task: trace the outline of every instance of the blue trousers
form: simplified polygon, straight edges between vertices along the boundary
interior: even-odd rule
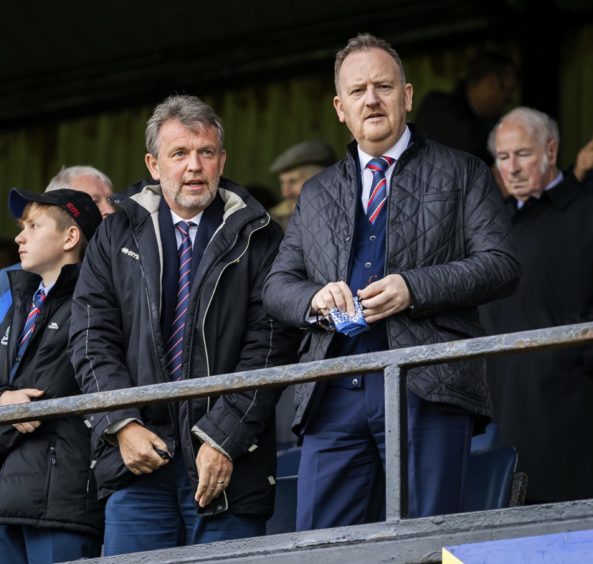
[[[365,375],[362,388],[349,388],[327,385],[319,411],[305,432],[299,469],[297,499],[297,531],[365,523],[383,520],[385,516],[385,431],[383,375]],[[470,414],[456,412],[425,401],[409,391],[408,396],[408,500],[410,517],[416,517],[457,512],[461,510],[466,467],[469,455],[473,423]]]
[[[194,497],[195,492],[190,484],[182,457],[179,453],[169,463],[153,473],[140,476],[130,485],[112,494],[106,503],[105,518],[105,535],[104,552],[106,556],[166,548],[262,535],[265,531],[265,519],[259,516],[236,515],[225,513],[211,517],[198,517]]]
[[[89,535],[56,529],[48,529],[18,525],[0,525],[0,562],[8,564],[50,564],[86,558],[93,558],[101,555],[101,543],[99,538]]]

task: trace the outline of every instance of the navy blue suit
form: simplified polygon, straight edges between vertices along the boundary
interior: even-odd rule
[[[304,530],[365,523],[385,519],[385,418],[383,373],[337,378],[318,388],[304,428],[302,453],[299,471],[297,511],[297,530]],[[461,508],[465,466],[469,452],[473,425],[471,415],[458,408],[428,402],[409,391],[408,396],[408,475],[409,489],[408,504],[410,517],[459,512]],[[382,211],[374,224],[369,223],[359,198],[354,245],[350,264],[348,282],[353,295],[373,281],[384,277],[386,238],[386,210]],[[330,358],[389,349],[385,322],[372,323],[370,330],[352,338],[338,334],[333,339],[329,353]],[[359,196],[362,188],[359,181]]]

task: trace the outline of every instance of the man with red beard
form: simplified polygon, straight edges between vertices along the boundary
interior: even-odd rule
[[[509,294],[518,280],[519,270],[508,235],[510,226],[500,195],[485,164],[478,159],[424,138],[405,117],[412,108],[413,90],[397,52],[385,41],[366,34],[351,39],[336,56],[334,105],[339,121],[346,124],[354,138],[345,158],[306,182],[279,253],[265,282],[264,301],[270,312],[285,322],[306,329],[300,349],[300,362],[455,340],[482,335],[476,305]],[[301,530],[357,524],[380,520],[384,517],[385,411],[383,373],[342,376],[331,381],[298,385],[296,389],[297,408],[293,428],[303,439],[298,481],[297,528]],[[423,516],[461,511],[471,434],[489,414],[489,398],[481,359],[409,369],[408,376],[408,505],[410,516]],[[327,324],[308,321],[355,312],[359,306],[369,329],[357,335],[326,331]]]
[[[226,159],[221,122],[211,108],[193,96],[171,96],[156,108],[146,127],[146,166],[156,182],[129,198],[114,201],[123,210],[107,220],[89,250],[74,298],[71,337],[71,356],[80,386],[88,393],[260,368],[291,359],[283,358],[285,334],[262,308],[261,288],[283,234],[256,200],[243,188],[221,177]],[[265,522],[274,509],[275,457],[274,409],[279,390],[260,390],[119,410],[92,416],[95,470],[100,497],[108,497],[106,508],[105,555],[110,555],[265,534]]]

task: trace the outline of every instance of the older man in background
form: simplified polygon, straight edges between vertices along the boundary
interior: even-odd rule
[[[101,171],[91,166],[81,165],[61,168],[59,173],[51,179],[45,191],[48,192],[57,189],[67,188],[84,192],[89,194],[99,209],[103,218],[104,219],[115,210],[109,199],[113,193],[113,186],[111,180]]]
[[[521,106],[507,114],[498,122],[490,136],[489,146],[510,197],[507,201],[523,273],[519,287],[511,297],[480,307],[480,317],[489,333],[508,333],[593,320],[593,190],[583,182],[593,166],[593,140],[580,151],[573,172],[563,173],[557,166],[559,139],[558,126],[547,114]],[[519,455],[519,469],[527,472],[529,481],[526,502],[531,503],[563,501],[593,497],[593,437],[593,348],[589,346],[517,354],[507,357],[492,357],[489,361],[489,382],[492,395],[494,419],[498,426],[500,443],[517,447]]]
[[[276,158],[270,167],[270,172],[278,175],[281,188],[282,201],[269,210],[271,217],[278,222],[285,231],[296,206],[297,201],[302,189],[303,184],[313,176],[332,164],[337,160],[333,148],[325,142],[318,140],[308,140],[290,147]]]

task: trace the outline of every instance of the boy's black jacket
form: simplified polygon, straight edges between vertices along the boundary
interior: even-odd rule
[[[41,426],[32,433],[22,434],[11,425],[0,425],[0,523],[25,525],[43,528],[54,528],[101,536],[103,528],[103,504],[97,500],[96,489],[90,466],[90,432],[81,417],[73,416],[41,422]],[[12,307],[0,326],[0,392],[11,389],[36,388],[45,391],[43,400],[80,394],[68,356],[67,350],[72,296],[79,271],[79,265],[68,265],[63,267],[55,286],[51,290],[37,320],[35,329],[24,358],[11,384],[9,376],[16,355],[17,343],[31,306],[32,297],[40,282],[39,276],[25,271],[13,271],[9,273],[13,302]]]

